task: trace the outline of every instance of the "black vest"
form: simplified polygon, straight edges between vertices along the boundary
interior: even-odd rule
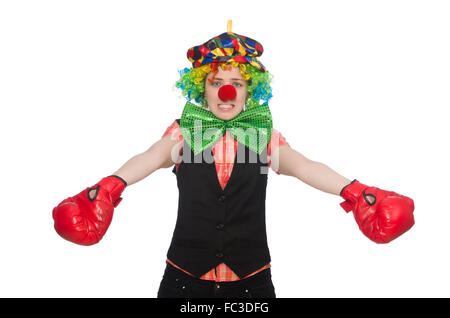
[[[189,145],[184,140],[183,151],[183,156],[177,171],[174,166],[173,171],[176,175],[179,192],[178,217],[171,244],[167,256],[173,263],[196,276],[200,277],[221,263],[225,263],[241,278],[247,276],[270,262],[270,256],[267,242],[265,220],[265,203],[268,167],[267,162],[267,146],[260,156],[239,142],[231,176],[223,191],[221,187],[217,175],[211,146],[207,148],[201,153],[194,155]]]

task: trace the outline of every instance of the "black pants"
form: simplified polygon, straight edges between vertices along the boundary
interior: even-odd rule
[[[168,263],[158,292],[158,298],[276,298],[274,287],[272,283],[270,268],[262,271],[248,278],[232,282],[218,282],[203,280],[195,278],[172,266]]]

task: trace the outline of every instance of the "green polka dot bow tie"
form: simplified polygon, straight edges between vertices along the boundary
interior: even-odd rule
[[[191,103],[187,102],[183,111],[180,123],[181,131],[184,138],[191,148],[195,155],[201,152],[205,149],[213,145],[222,138],[227,130],[233,138],[260,155],[270,140],[272,132],[272,118],[269,107],[266,103],[241,112],[237,116],[230,120],[222,120],[216,117],[213,113]]]

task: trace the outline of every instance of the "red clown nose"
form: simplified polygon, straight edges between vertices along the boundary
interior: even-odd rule
[[[226,101],[235,99],[236,95],[236,89],[231,85],[224,85],[219,89],[218,94],[219,98],[223,101]]]

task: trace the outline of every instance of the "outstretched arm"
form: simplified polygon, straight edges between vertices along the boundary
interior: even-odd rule
[[[148,150],[131,158],[118,170],[113,174],[121,177],[126,181],[128,186],[141,180],[148,176],[155,171],[161,168],[167,168],[173,165],[176,159],[176,154],[178,154],[181,143],[167,135],[162,138],[151,146]]]
[[[414,225],[414,202],[410,198],[391,191],[387,191],[374,187],[370,187],[357,181],[356,179],[352,181],[340,175],[324,164],[310,160],[287,145],[279,147],[273,154],[272,159],[272,165],[275,171],[278,166],[278,173],[286,175],[293,176],[314,187],[322,191],[333,194],[342,196],[345,200],[341,205],[344,210],[348,212],[353,211],[355,219],[360,229],[368,238],[377,243],[388,243],[407,231]]]
[[[122,199],[121,195],[125,187],[137,182],[150,174],[159,168],[170,167],[178,158],[171,153],[178,154],[179,142],[169,136],[165,136],[155,143],[146,151],[133,157],[129,160],[118,170],[112,175],[104,178],[94,185],[85,189],[76,195],[63,200],[60,204],[53,209],[54,226],[57,233],[65,239],[81,245],[90,245],[98,243],[102,238],[106,232],[112,220],[114,210]]]
[[[339,174],[323,163],[311,160],[290,147],[289,145],[283,145],[276,149],[272,155],[272,167],[278,167],[278,172],[281,174],[295,177],[307,184],[322,191],[332,194],[339,195],[342,188],[352,182],[351,181]]]

